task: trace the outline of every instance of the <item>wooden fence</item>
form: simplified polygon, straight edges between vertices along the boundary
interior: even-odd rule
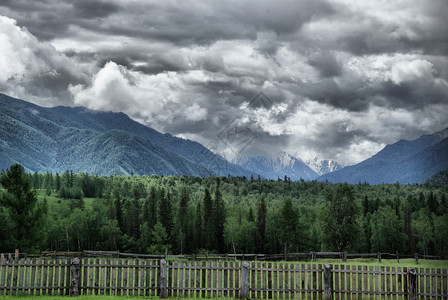
[[[398,267],[376,267],[341,265],[303,264],[294,263],[221,261],[174,261],[130,259],[96,259],[92,258],[76,259],[27,259],[5,260],[0,264],[0,295],[117,295],[173,297],[198,297],[202,298],[221,297],[273,299],[448,299],[447,278],[447,270]]]

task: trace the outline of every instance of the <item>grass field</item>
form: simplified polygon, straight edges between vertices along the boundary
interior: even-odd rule
[[[408,258],[404,259],[400,259],[400,263],[398,263],[396,259],[383,259],[380,264],[376,258],[369,258],[367,259],[348,259],[345,263],[340,259],[318,259],[312,263],[321,264],[326,263],[330,264],[347,265],[375,266],[396,267],[402,267],[427,268],[431,268],[448,269],[448,260],[426,260],[420,259],[417,265],[415,259]]]

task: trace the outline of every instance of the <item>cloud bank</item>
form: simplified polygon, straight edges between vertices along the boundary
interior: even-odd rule
[[[32,101],[41,105],[80,105],[97,110],[123,111],[136,120],[158,130],[198,141],[212,147],[229,159],[233,155],[217,135],[234,119],[257,136],[241,155],[269,155],[283,150],[307,160],[316,155],[324,159],[335,159],[345,164],[353,164],[369,157],[386,145],[401,138],[410,139],[448,127],[448,5],[445,0],[423,1],[355,1],[342,0],[322,1],[182,1],[62,1],[46,0],[38,1],[13,0],[0,3],[0,92]],[[274,104],[271,108],[253,107],[248,104],[262,90]]]

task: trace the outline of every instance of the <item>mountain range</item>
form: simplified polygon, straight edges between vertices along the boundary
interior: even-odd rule
[[[388,145],[379,152],[370,158],[355,165],[346,167],[340,170],[320,176],[316,180],[334,182],[344,182],[353,183],[366,182],[371,184],[390,183],[398,182],[403,184],[412,183],[422,183],[430,177],[442,170],[448,167],[448,127],[447,129],[428,135],[424,135],[414,140],[400,140],[394,144]]]
[[[0,94],[0,168],[5,169],[15,163],[21,163],[29,172],[63,172],[67,170],[103,175],[124,174],[192,175],[205,177],[218,175],[247,176],[260,176],[271,179],[288,177],[292,180],[314,180],[351,183],[366,182],[371,184],[388,183],[421,183],[438,172],[448,167],[448,129],[429,135],[425,135],[413,141],[401,140],[393,144],[389,145],[372,157],[355,165],[342,168],[336,161],[315,159],[306,162],[285,152],[269,157],[241,157],[231,163],[219,155],[214,153],[199,143],[159,132],[133,120],[123,113],[93,111],[82,107],[71,107],[59,106],[51,108],[37,106],[28,102]]]
[[[123,113],[93,111],[82,107],[69,107],[59,106],[51,108],[41,107],[28,102],[0,94],[0,168],[4,169],[15,163],[21,163],[28,171],[47,172],[62,172],[69,170],[105,175],[122,174],[138,174],[179,175],[185,174],[201,176],[218,175],[250,176],[255,174],[244,169],[240,166],[228,162],[223,158],[196,142],[160,133],[133,120]]]

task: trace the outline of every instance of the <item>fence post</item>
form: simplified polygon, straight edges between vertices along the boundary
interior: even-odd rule
[[[17,261],[19,258],[19,249],[15,249],[14,259]]]
[[[408,272],[409,282],[409,300],[416,300],[418,299],[417,294],[417,270],[414,268],[410,268]]]
[[[159,290],[159,298],[166,298],[167,296],[167,264],[166,260],[162,259],[160,262],[158,286]]]
[[[325,263],[324,266],[324,300],[332,300],[333,298],[333,285],[332,266],[329,264]]]
[[[398,251],[396,251],[396,255],[397,263],[399,263],[399,255]]]
[[[75,257],[71,262],[71,289],[70,296],[79,296],[80,294],[80,278],[81,262],[79,258]]]
[[[378,254],[377,253],[378,256],[378,260],[380,264],[381,262],[381,254],[379,251]]]
[[[415,259],[417,265],[418,263],[418,253],[415,253]]]
[[[347,258],[347,253],[345,250],[342,254],[342,261],[345,262],[346,262]]]
[[[249,263],[244,261],[242,264],[241,273],[241,285],[240,298],[249,299],[250,294],[249,285],[249,274],[250,276],[249,267]]]

